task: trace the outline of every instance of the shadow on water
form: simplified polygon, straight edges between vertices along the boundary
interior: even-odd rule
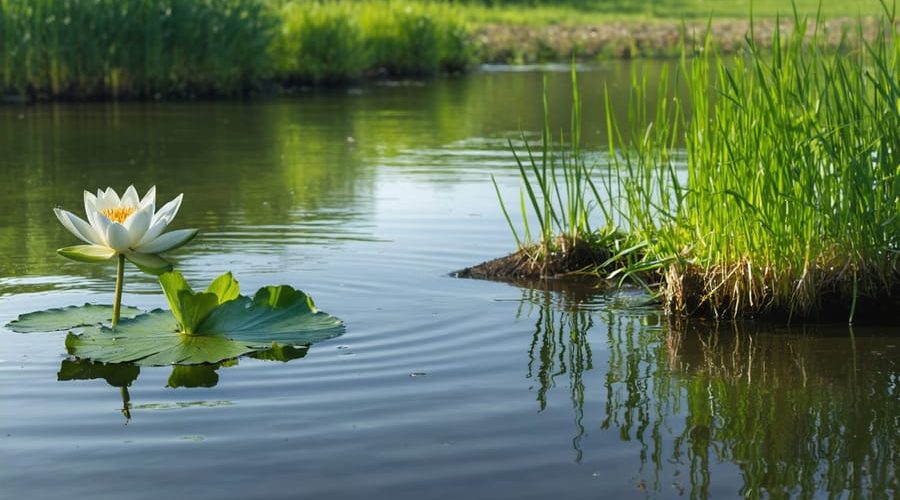
[[[537,398],[541,411],[548,407],[548,395],[562,380],[568,383],[574,426],[572,442],[577,461],[589,460],[590,447],[584,443],[593,428],[617,433],[620,440],[638,442],[640,450],[637,474],[646,489],[658,493],[674,492],[705,498],[715,491],[717,473],[725,467],[736,468],[744,482],[739,491],[742,496],[805,497],[819,495],[892,497],[900,491],[900,456],[896,450],[900,427],[900,347],[898,339],[865,331],[848,332],[847,328],[820,327],[780,328],[743,324],[671,323],[650,308],[644,313],[632,308],[629,315],[614,310],[615,299],[596,297],[589,294],[525,290],[521,312],[535,319],[533,339],[529,348],[527,376],[538,381]],[[584,387],[601,378],[605,396],[602,414],[594,415],[589,404],[596,396]],[[590,376],[589,370],[602,370],[603,354],[606,358],[605,373]]]

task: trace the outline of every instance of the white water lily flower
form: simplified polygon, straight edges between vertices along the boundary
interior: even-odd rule
[[[154,185],[141,199],[133,186],[129,186],[121,198],[110,186],[104,191],[99,189],[96,195],[84,191],[84,202],[87,222],[69,211],[56,208],[54,212],[64,227],[88,244],[59,249],[57,253],[74,260],[92,262],[104,261],[120,254],[146,272],[157,274],[171,269],[171,265],[157,254],[182,246],[196,236],[198,229],[183,229],[162,233],[180,209],[183,194],[179,195],[156,212],[156,190]]]

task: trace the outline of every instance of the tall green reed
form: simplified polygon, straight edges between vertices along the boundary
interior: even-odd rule
[[[615,274],[640,276],[649,271],[659,272],[667,305],[672,312],[732,315],[816,316],[837,304],[853,319],[858,301],[892,303],[900,285],[900,90],[900,53],[893,10],[887,10],[882,30],[874,40],[865,40],[861,28],[841,50],[826,49],[818,28],[807,32],[807,19],[795,15],[794,28],[786,33],[775,31],[772,50],[760,51],[749,33],[745,53],[726,59],[716,54],[708,37],[701,55],[689,59],[685,53],[675,73],[663,72],[654,102],[648,100],[647,78],[634,74],[627,123],[617,121],[607,95],[606,116],[609,139],[607,176],[581,166],[574,176],[554,176],[556,158],[544,148],[540,165],[526,145],[528,162],[518,162],[525,187],[521,205],[527,200],[541,225],[540,237],[545,249],[557,234],[589,226],[561,224],[562,219],[579,220],[550,200],[575,200],[581,208],[602,207],[609,224],[616,222],[637,243],[614,255],[628,255]],[[579,151],[573,150],[568,164],[579,165]],[[825,26],[821,14],[812,25]]]
[[[650,245],[650,257],[664,270],[669,306],[682,313],[701,308],[714,315],[760,314],[815,315],[829,299],[848,305],[851,319],[858,299],[890,296],[897,285],[900,224],[900,125],[898,81],[900,70],[893,12],[889,12],[879,37],[866,42],[860,28],[852,50],[828,51],[820,41],[823,18],[816,18],[813,32],[807,32],[807,19],[796,16],[792,32],[775,31],[771,52],[762,52],[749,34],[746,53],[726,60],[709,50],[702,56],[681,60],[678,89],[683,81],[691,117],[684,113],[666,114],[666,96],[657,100],[657,121],[646,121],[641,109],[645,90],[635,85],[634,120],[644,135],[610,141],[624,159],[617,166],[625,179],[625,217]],[[682,139],[686,150],[686,182],[683,186],[672,156]]]
[[[151,97],[156,95],[235,94],[244,92],[258,84],[268,70],[267,52],[274,20],[262,0],[0,0],[0,85],[5,92],[60,97],[95,97],[110,96]]]
[[[591,173],[580,153],[581,101],[577,81],[577,74],[573,64],[572,73],[572,107],[569,140],[561,133],[559,137],[559,145],[555,144],[549,121],[549,104],[546,91],[546,80],[543,98],[544,120],[539,155],[535,154],[527,137],[522,135],[525,152],[521,157],[510,140],[509,144],[523,182],[519,198],[523,231],[521,237],[510,215],[495,179],[492,178],[497,195],[508,224],[519,247],[524,247],[536,243],[548,253],[555,245],[557,234],[570,241],[586,239],[592,235],[590,217],[594,208],[592,200],[588,196]],[[539,228],[536,241],[532,241],[529,219],[537,220]]]
[[[448,4],[400,0],[376,0],[363,2],[339,1],[306,2],[286,1],[279,6],[279,14],[283,21],[283,28],[274,46],[277,74],[283,79],[290,81],[306,81],[315,83],[338,80],[352,80],[368,74],[403,75],[427,75],[464,70],[474,59],[474,50],[470,41],[468,27],[456,8]]]

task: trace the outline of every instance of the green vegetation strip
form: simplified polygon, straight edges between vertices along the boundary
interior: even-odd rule
[[[445,4],[400,1],[324,2],[237,0],[0,0],[0,92],[25,98],[145,98],[243,95],[270,85],[343,81],[371,75],[429,74],[463,69],[473,61],[469,32],[455,8]]]
[[[900,289],[900,79],[900,52],[893,14],[873,41],[858,40],[843,51],[823,50],[819,31],[806,32],[801,21],[791,33],[775,32],[771,51],[761,53],[748,35],[748,52],[726,59],[707,46],[706,57],[683,58],[672,78],[665,72],[655,93],[659,98],[648,104],[646,80],[635,74],[627,124],[617,122],[607,98],[608,160],[603,171],[587,166],[577,147],[579,120],[577,83],[569,151],[551,149],[548,129],[544,132],[543,151],[518,159],[525,184],[520,202],[525,223],[525,236],[515,235],[533,268],[544,269],[563,257],[576,241],[610,245],[609,259],[583,271],[635,278],[645,284],[656,278],[669,312],[681,314],[828,319],[878,316],[895,322]],[[541,225],[536,245],[531,242],[525,207]],[[591,228],[588,216],[598,206],[602,211],[608,227]]]
[[[749,5],[707,0],[574,0],[557,2],[377,0],[0,0],[0,92],[10,99],[181,98],[242,95],[286,86],[342,82],[366,77],[421,75],[462,71],[477,61],[513,63],[569,59],[573,54],[581,59],[674,56],[682,30],[699,32],[710,19],[722,50],[738,49],[746,26]],[[878,0],[858,2],[825,1],[822,7],[832,16],[870,15],[880,11]],[[758,24],[759,30],[774,28],[776,15],[792,11],[783,1],[759,0],[752,5],[755,17],[769,20]],[[819,1],[797,0],[798,13],[816,13]],[[830,29],[838,37],[842,30],[840,23]]]

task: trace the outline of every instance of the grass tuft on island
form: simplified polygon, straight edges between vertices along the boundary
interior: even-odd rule
[[[877,38],[866,41],[861,23],[855,41],[842,50],[825,49],[819,31],[806,32],[806,19],[796,18],[791,33],[774,32],[770,51],[759,50],[750,31],[745,52],[726,59],[717,53],[708,37],[701,57],[683,56],[673,77],[664,71],[653,103],[647,103],[647,81],[635,74],[627,123],[617,123],[607,97],[606,115],[609,143],[606,164],[588,167],[578,149],[580,114],[578,93],[573,71],[573,115],[568,147],[553,147],[546,124],[538,156],[526,145],[523,161],[516,155],[524,185],[520,197],[523,237],[516,228],[501,197],[501,206],[520,248],[505,263],[548,276],[593,269],[597,277],[633,278],[659,297],[670,314],[724,317],[767,317],[790,320],[897,320],[900,307],[900,85],[900,50],[893,11],[887,11]],[[574,258],[575,267],[566,269],[567,253],[558,251],[560,241],[583,241],[599,247],[578,253],[598,256],[590,266]],[[533,243],[525,207],[529,206],[541,229]],[[598,229],[588,223],[597,208],[606,222]],[[508,269],[496,262],[491,268]]]

